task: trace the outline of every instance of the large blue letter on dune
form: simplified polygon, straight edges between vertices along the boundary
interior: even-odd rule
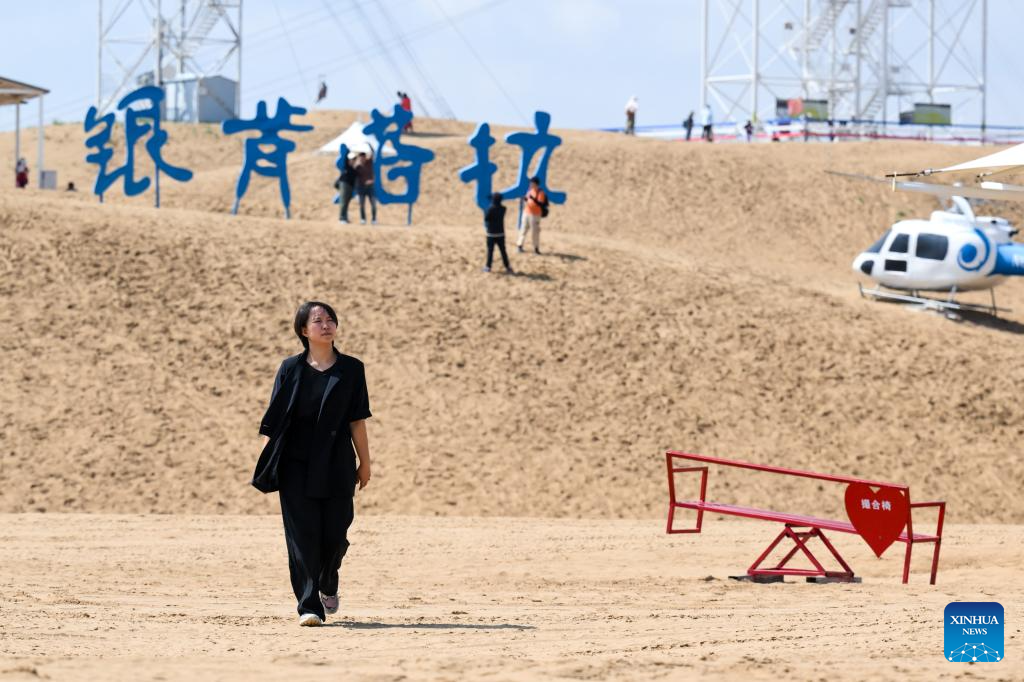
[[[266,101],[258,101],[256,117],[249,120],[235,119],[223,122],[222,131],[229,135],[244,131],[258,131],[261,135],[245,140],[242,169],[237,182],[232,214],[236,214],[242,197],[246,192],[253,172],[268,177],[275,177],[279,179],[280,192],[286,219],[290,217],[290,190],[287,175],[287,154],[296,149],[296,143],[278,135],[282,131],[304,132],[312,130],[314,126],[292,123],[291,116],[306,114],[306,108],[292,106],[283,98],[279,98],[274,118],[268,117]],[[273,147],[271,151],[264,151],[261,146]]]
[[[164,91],[156,86],[145,86],[128,94],[119,101],[116,109],[125,111],[125,164],[109,172],[107,167],[113,154],[109,144],[115,118],[112,112],[98,118],[96,106],[90,107],[85,118],[84,127],[87,134],[97,127],[102,129],[86,139],[86,147],[97,150],[86,156],[86,162],[98,165],[98,173],[93,192],[102,200],[104,192],[119,179],[123,179],[125,195],[134,197],[150,187],[150,177],[134,178],[135,144],[148,134],[152,132],[145,144],[146,151],[154,165],[155,191],[155,206],[160,207],[159,179],[161,170],[178,182],[186,182],[192,178],[192,172],[184,168],[172,166],[162,158],[162,149],[168,139],[168,133],[161,129],[160,106],[164,98]],[[142,102],[149,103],[145,108],[132,108],[131,105]]]

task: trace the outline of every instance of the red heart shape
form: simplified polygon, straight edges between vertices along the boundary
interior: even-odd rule
[[[906,524],[908,513],[908,505],[906,497],[899,489],[881,486],[874,492],[869,485],[862,483],[853,483],[847,486],[845,497],[845,504],[848,517],[857,532],[880,558],[886,549],[898,539]]]

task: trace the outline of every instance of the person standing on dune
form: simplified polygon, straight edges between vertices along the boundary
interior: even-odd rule
[[[360,152],[353,164],[356,172],[356,192],[359,200],[360,224],[366,224],[365,201],[369,199],[371,210],[371,224],[377,224],[377,205],[375,196],[374,177],[374,162],[372,156],[364,152]]]
[[[633,95],[627,102],[625,107],[626,121],[625,134],[630,135],[635,135],[635,131],[636,115],[639,108],[637,95]]]
[[[16,187],[20,189],[27,187],[29,180],[29,167],[24,157],[17,160],[15,172],[16,178]]]
[[[702,138],[708,142],[713,142],[713,119],[711,106],[706,103],[702,111]]]
[[[505,241],[504,224],[506,209],[502,204],[502,196],[501,192],[494,192],[492,196],[490,205],[485,213],[484,223],[487,240],[486,244],[487,250],[486,265],[483,269],[484,272],[491,272],[494,248],[498,247],[507,274],[514,274],[506,250]]]
[[[410,96],[407,93],[399,91],[397,94],[399,98],[400,107],[411,115],[412,113],[412,105]],[[410,120],[403,129],[402,133],[409,133],[413,132],[413,123],[411,118]]]
[[[348,209],[356,187],[357,181],[357,171],[353,164],[347,149],[346,144],[344,158],[340,159],[338,163],[342,166],[339,177],[335,182],[335,187],[339,193],[339,221],[343,224],[348,224]]]
[[[339,609],[339,569],[349,546],[347,532],[354,515],[353,498],[356,486],[363,491],[370,479],[370,454],[365,420],[371,417],[363,362],[340,352],[334,346],[338,325],[337,315],[329,304],[309,300],[296,311],[293,328],[305,351],[283,361],[277,373],[269,405],[258,431],[267,439],[253,475],[252,485],[264,493],[278,491],[289,559],[290,578],[301,626],[318,626]]]
[[[537,255],[542,254],[539,247],[540,239],[540,231],[541,219],[548,211],[548,199],[546,193],[541,189],[539,177],[532,177],[529,183],[529,189],[525,197],[525,201],[517,242],[517,252],[524,253],[523,247],[528,233],[532,232],[532,240],[534,251]]]
[[[685,140],[690,142],[693,126],[694,128],[694,112],[690,111],[689,115],[684,120],[682,125],[685,130]]]

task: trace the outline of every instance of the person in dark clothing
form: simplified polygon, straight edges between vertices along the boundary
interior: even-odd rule
[[[502,194],[497,192],[491,196],[491,204],[485,213],[484,220],[487,243],[487,258],[483,272],[490,272],[493,259],[493,252],[496,245],[499,249],[507,274],[513,274],[505,246],[504,223],[506,208],[502,204]]]
[[[337,164],[341,173],[335,183],[335,187],[339,192],[339,221],[344,224],[348,224],[348,208],[353,196],[357,180],[357,172],[348,152],[347,145],[342,145],[341,152]]]
[[[359,199],[360,221],[362,225],[366,223],[365,202],[369,198],[371,206],[371,223],[375,225],[377,221],[377,206],[374,188],[374,162],[371,156],[361,151],[353,164],[356,171],[356,193]]]
[[[305,349],[303,353],[287,358],[279,368],[269,406],[261,422],[260,434],[267,438],[255,470],[252,485],[265,493],[278,491],[289,558],[290,581],[297,603],[300,626],[321,626],[327,615],[338,612],[339,569],[349,546],[347,532],[354,516],[353,497],[356,486],[362,491],[370,481],[370,459],[365,420],[371,416],[363,364],[358,359],[339,353],[334,346],[338,321],[334,310],[326,303],[311,300],[298,308],[293,327]]]
[[[695,112],[691,111],[686,119],[685,118],[682,124],[685,130],[685,140],[690,142],[693,127],[694,125],[694,113]]]

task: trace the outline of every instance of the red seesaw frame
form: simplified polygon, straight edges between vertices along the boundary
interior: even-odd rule
[[[819,577],[841,581],[854,581],[853,571],[825,535],[823,529],[860,535],[850,522],[712,502],[706,500],[708,466],[674,466],[674,459],[686,460],[846,484],[859,483],[874,487],[885,487],[897,489],[907,498],[906,526],[896,540],[906,544],[902,583],[908,583],[913,543],[934,543],[930,584],[935,585],[945,509],[945,501],[935,501],[911,503],[909,486],[770,466],[741,461],[668,450],[666,454],[670,501],[666,533],[701,533],[704,511],[783,523],[785,527],[747,570],[747,575],[754,579],[788,575],[805,576],[810,580]],[[699,500],[676,500],[675,474],[701,472],[700,495]],[[912,508],[935,507],[939,510],[935,535],[914,533],[911,515]],[[827,571],[806,544],[812,538],[818,538],[844,570],[838,571]],[[760,568],[762,563],[784,538],[789,538],[795,545],[774,567]],[[673,529],[674,513],[679,508],[696,510],[696,524],[695,528]],[[813,569],[786,568],[787,564],[799,551],[811,561]]]

